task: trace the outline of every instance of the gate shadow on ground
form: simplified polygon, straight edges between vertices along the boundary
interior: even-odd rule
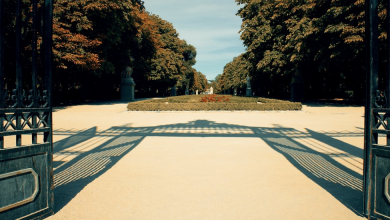
[[[357,215],[362,216],[363,203],[362,196],[362,188],[363,184],[361,175],[363,150],[354,146],[339,140],[335,137],[363,137],[361,130],[356,131],[318,132],[311,130],[301,131],[291,128],[287,128],[276,125],[272,127],[251,127],[238,125],[218,123],[205,120],[198,120],[185,123],[148,127],[140,127],[118,126],[98,133],[95,127],[82,131],[66,130],[55,130],[53,135],[69,135],[71,136],[54,144],[54,161],[64,160],[63,164],[57,166],[54,172],[55,192],[55,212],[59,211],[67,204],[87,185],[114,166],[119,160],[137,146],[146,137],[220,137],[261,138],[273,149],[284,156],[287,160],[305,175],[328,192]]]
[[[361,174],[363,165],[362,163],[363,151],[359,148],[336,139],[334,137],[352,137],[356,137],[356,132],[331,133],[327,135],[323,133],[319,133],[308,129],[305,129],[309,132],[302,132],[289,128],[278,127],[273,129],[278,134],[271,137],[266,134],[262,135],[262,139],[272,148],[284,156],[300,171],[309,178],[323,188],[357,215],[363,217],[363,194],[362,190],[363,186],[363,178]],[[337,135],[333,137],[331,136],[328,135]]]
[[[143,137],[123,136],[119,133],[107,135],[103,132],[96,133],[96,127],[79,132],[71,131],[55,131],[53,134],[76,133],[68,138],[54,144],[54,165],[59,160],[65,161],[59,166],[55,167],[54,174],[54,180],[55,212],[59,211],[75,197],[83,188],[108,170],[113,166],[125,155],[129,152],[142,141]],[[67,144],[62,145],[63,141]]]
[[[57,135],[61,134],[63,135],[67,135],[72,134],[71,136],[56,142],[53,145],[53,153],[55,154],[61,151],[71,147],[79,144],[95,136],[96,135],[97,127],[92,127],[92,128],[81,131],[70,130],[66,131],[57,130],[56,133]],[[58,161],[53,161],[53,168],[55,169],[63,164],[63,163],[64,162],[56,160]],[[62,159],[66,161],[66,157]]]

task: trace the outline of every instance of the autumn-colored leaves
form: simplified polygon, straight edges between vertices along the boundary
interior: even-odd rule
[[[99,68],[102,62],[107,62],[104,52],[101,47],[113,47],[112,43],[115,43],[115,39],[120,39],[121,32],[126,32],[131,35],[134,35],[134,29],[136,29],[136,36],[141,37],[139,33],[146,30],[140,30],[141,24],[136,23],[145,20],[141,17],[146,13],[140,10],[140,5],[129,1],[93,0],[68,1],[70,0],[59,0],[54,2],[53,19],[53,53],[56,67],[61,69],[76,68],[95,70]],[[109,25],[113,29],[102,29],[97,26],[107,27]],[[106,40],[109,38],[114,38],[114,40]],[[101,22],[106,22],[111,24],[105,24]],[[115,34],[113,28],[117,32]]]
[[[204,91],[207,85],[207,81],[204,75],[192,68],[195,63],[196,49],[180,38],[172,24],[146,11],[142,1],[136,0],[81,0],[77,1],[65,0],[59,0],[54,2],[53,41],[53,49],[54,65],[57,69],[58,78],[63,79],[59,88],[64,91],[71,90],[74,85],[82,85],[76,87],[101,90],[102,86],[109,88],[113,91],[119,91],[120,72],[131,64],[134,69],[133,77],[140,93],[147,93],[151,87],[165,91],[174,85],[183,90],[188,85],[190,89]],[[88,81],[93,81],[94,88],[84,83]],[[135,62],[130,62],[129,56],[135,57]],[[92,79],[86,81],[87,76]],[[69,89],[61,89],[67,87]]]

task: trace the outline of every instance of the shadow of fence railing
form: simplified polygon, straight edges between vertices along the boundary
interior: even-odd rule
[[[362,217],[362,163],[363,149],[339,140],[334,137],[363,137],[362,131],[318,132],[308,129],[301,131],[291,128],[287,128],[276,125],[272,127],[253,127],[222,123],[205,120],[197,120],[192,122],[148,127],[115,126],[104,131],[98,132],[96,126],[86,130],[55,130],[53,135],[68,135],[70,136],[54,144],[54,161],[64,160],[61,165],[56,167],[54,179],[55,185],[55,208],[58,212],[88,184],[106,172],[128,153],[140,144],[145,137],[222,137],[261,138],[273,149],[282,155],[296,168],[356,214]]]

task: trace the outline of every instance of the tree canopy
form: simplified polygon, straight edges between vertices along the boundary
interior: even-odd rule
[[[203,90],[208,82],[203,75],[192,67],[196,62],[196,48],[180,38],[173,25],[158,16],[146,11],[143,1],[137,0],[58,0],[54,2],[53,19],[53,86],[54,98],[57,102],[75,99],[106,99],[119,98],[121,72],[128,66],[132,66],[134,70],[132,76],[136,82],[137,96],[146,96],[155,95],[154,90],[167,91],[171,86],[176,86],[183,91],[187,85],[193,90]],[[15,5],[14,1],[5,0],[6,15],[4,23],[7,34],[6,39],[6,52],[11,54],[14,43],[15,29],[13,19]],[[29,1],[23,0],[23,34],[24,42],[31,42],[31,7]],[[22,46],[24,60],[28,63],[28,58],[31,53],[31,48],[26,45]],[[14,62],[10,57],[5,69],[8,73],[14,71]],[[31,72],[31,66],[24,65],[25,72]],[[7,77],[6,81],[11,83],[13,77]],[[39,44],[41,41],[41,34],[39,30]]]
[[[289,97],[291,83],[297,81],[304,82],[307,98],[318,98],[343,97],[345,91],[353,91],[355,98],[362,98],[364,94],[364,66],[365,62],[364,47],[364,1],[358,0],[351,1],[331,0],[236,0],[237,4],[242,6],[236,14],[242,18],[241,37],[247,51],[227,64],[220,78],[221,88],[225,90],[242,87],[246,72],[251,77],[252,87],[256,93],[284,98]],[[383,26],[386,12],[381,3],[379,15]],[[384,39],[388,36],[381,30],[380,39]]]
[[[197,72],[192,67],[196,62],[196,51],[195,47],[189,44],[184,40],[180,39],[178,34],[172,24],[162,19],[158,16],[152,14],[148,16],[156,24],[157,32],[159,35],[159,40],[161,43],[152,59],[151,58],[150,71],[147,75],[147,80],[153,85],[157,85],[160,87],[170,87],[175,86],[182,87],[189,84],[193,87],[194,81],[193,79]]]

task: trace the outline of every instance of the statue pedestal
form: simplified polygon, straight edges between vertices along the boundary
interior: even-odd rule
[[[174,87],[171,87],[171,96],[176,96],[176,86],[172,86]]]
[[[305,87],[304,83],[291,83],[291,101],[294,102],[302,102],[304,98],[304,85]]]
[[[251,88],[247,88],[246,91],[246,97],[252,97],[253,96],[252,89]]]
[[[291,101],[294,102],[302,102],[304,98],[305,87],[305,83],[304,82],[301,74],[297,71],[297,73],[293,76],[291,84]]]
[[[122,77],[121,84],[121,101],[134,101],[134,89],[135,85],[134,81],[132,77]]]
[[[250,82],[250,78],[248,74],[246,79],[247,81],[246,93],[246,97],[252,97],[253,95]]]

